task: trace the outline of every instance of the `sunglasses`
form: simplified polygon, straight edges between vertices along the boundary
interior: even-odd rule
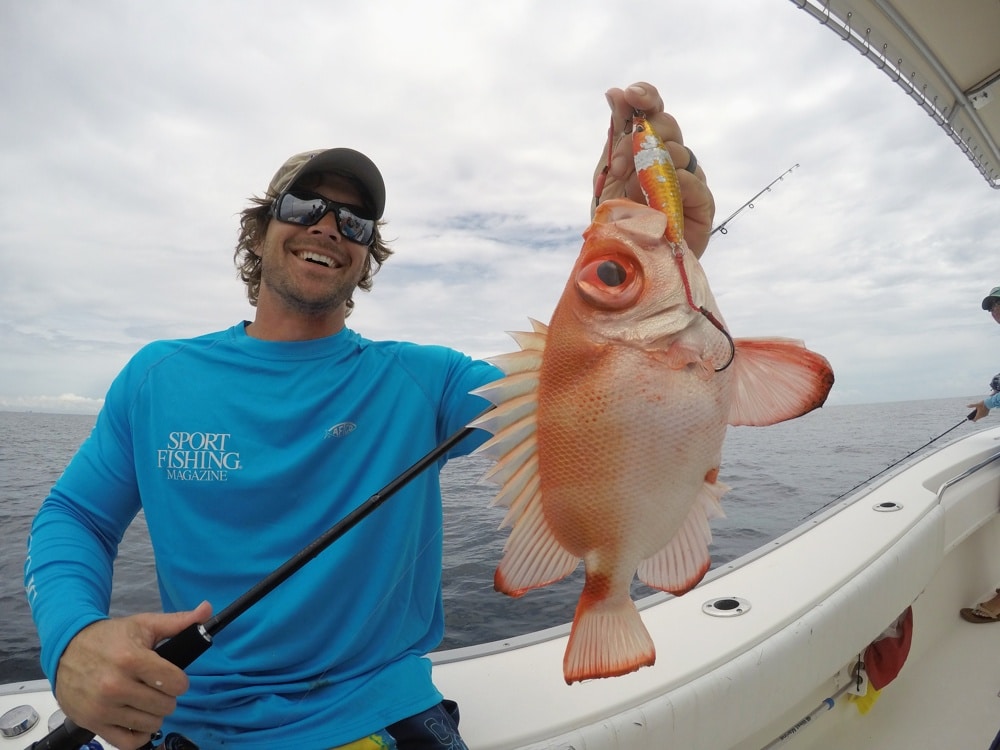
[[[348,240],[365,245],[370,245],[374,239],[376,223],[374,219],[360,215],[366,211],[359,207],[333,201],[312,192],[297,189],[283,193],[272,205],[272,215],[280,221],[287,223],[305,226],[314,226],[328,213],[332,213],[339,233]]]

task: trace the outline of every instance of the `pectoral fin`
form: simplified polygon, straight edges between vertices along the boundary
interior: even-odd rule
[[[730,425],[765,426],[800,416],[823,405],[834,382],[833,370],[826,358],[806,348],[801,341],[782,338],[735,339],[736,352],[733,364],[733,399],[728,421]]]

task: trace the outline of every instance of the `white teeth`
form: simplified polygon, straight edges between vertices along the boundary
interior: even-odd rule
[[[333,264],[332,260],[326,256],[317,253],[305,251],[297,254],[300,259],[315,262],[323,265],[330,268]]]

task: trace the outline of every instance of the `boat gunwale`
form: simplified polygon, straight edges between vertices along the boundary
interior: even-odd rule
[[[984,429],[970,435],[957,437],[915,454],[874,476],[841,498],[807,515],[799,524],[775,538],[744,554],[711,569],[697,586],[684,596],[690,596],[700,589],[751,564],[796,540],[825,522],[857,504],[895,478],[926,459],[955,444],[973,437]],[[514,636],[456,648],[435,651],[428,655],[435,666],[484,657],[529,647],[568,636],[573,622],[564,622],[545,628]],[[667,592],[656,592],[635,601],[636,607],[641,612],[678,597]],[[969,468],[964,470],[943,483],[937,494],[938,503],[942,502],[942,497],[950,482],[960,481],[970,473]],[[1000,458],[1000,451],[976,466],[977,470]]]

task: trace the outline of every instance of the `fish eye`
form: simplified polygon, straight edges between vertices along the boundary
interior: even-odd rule
[[[622,254],[616,256],[610,254],[594,258],[579,267],[575,280],[575,285],[577,292],[589,306],[606,310],[622,310],[636,303],[644,288],[643,276],[641,266],[634,259]]]
[[[623,266],[615,261],[605,260],[599,264],[596,270],[597,277],[606,285],[610,287],[616,287],[624,283],[627,277],[627,273]]]

